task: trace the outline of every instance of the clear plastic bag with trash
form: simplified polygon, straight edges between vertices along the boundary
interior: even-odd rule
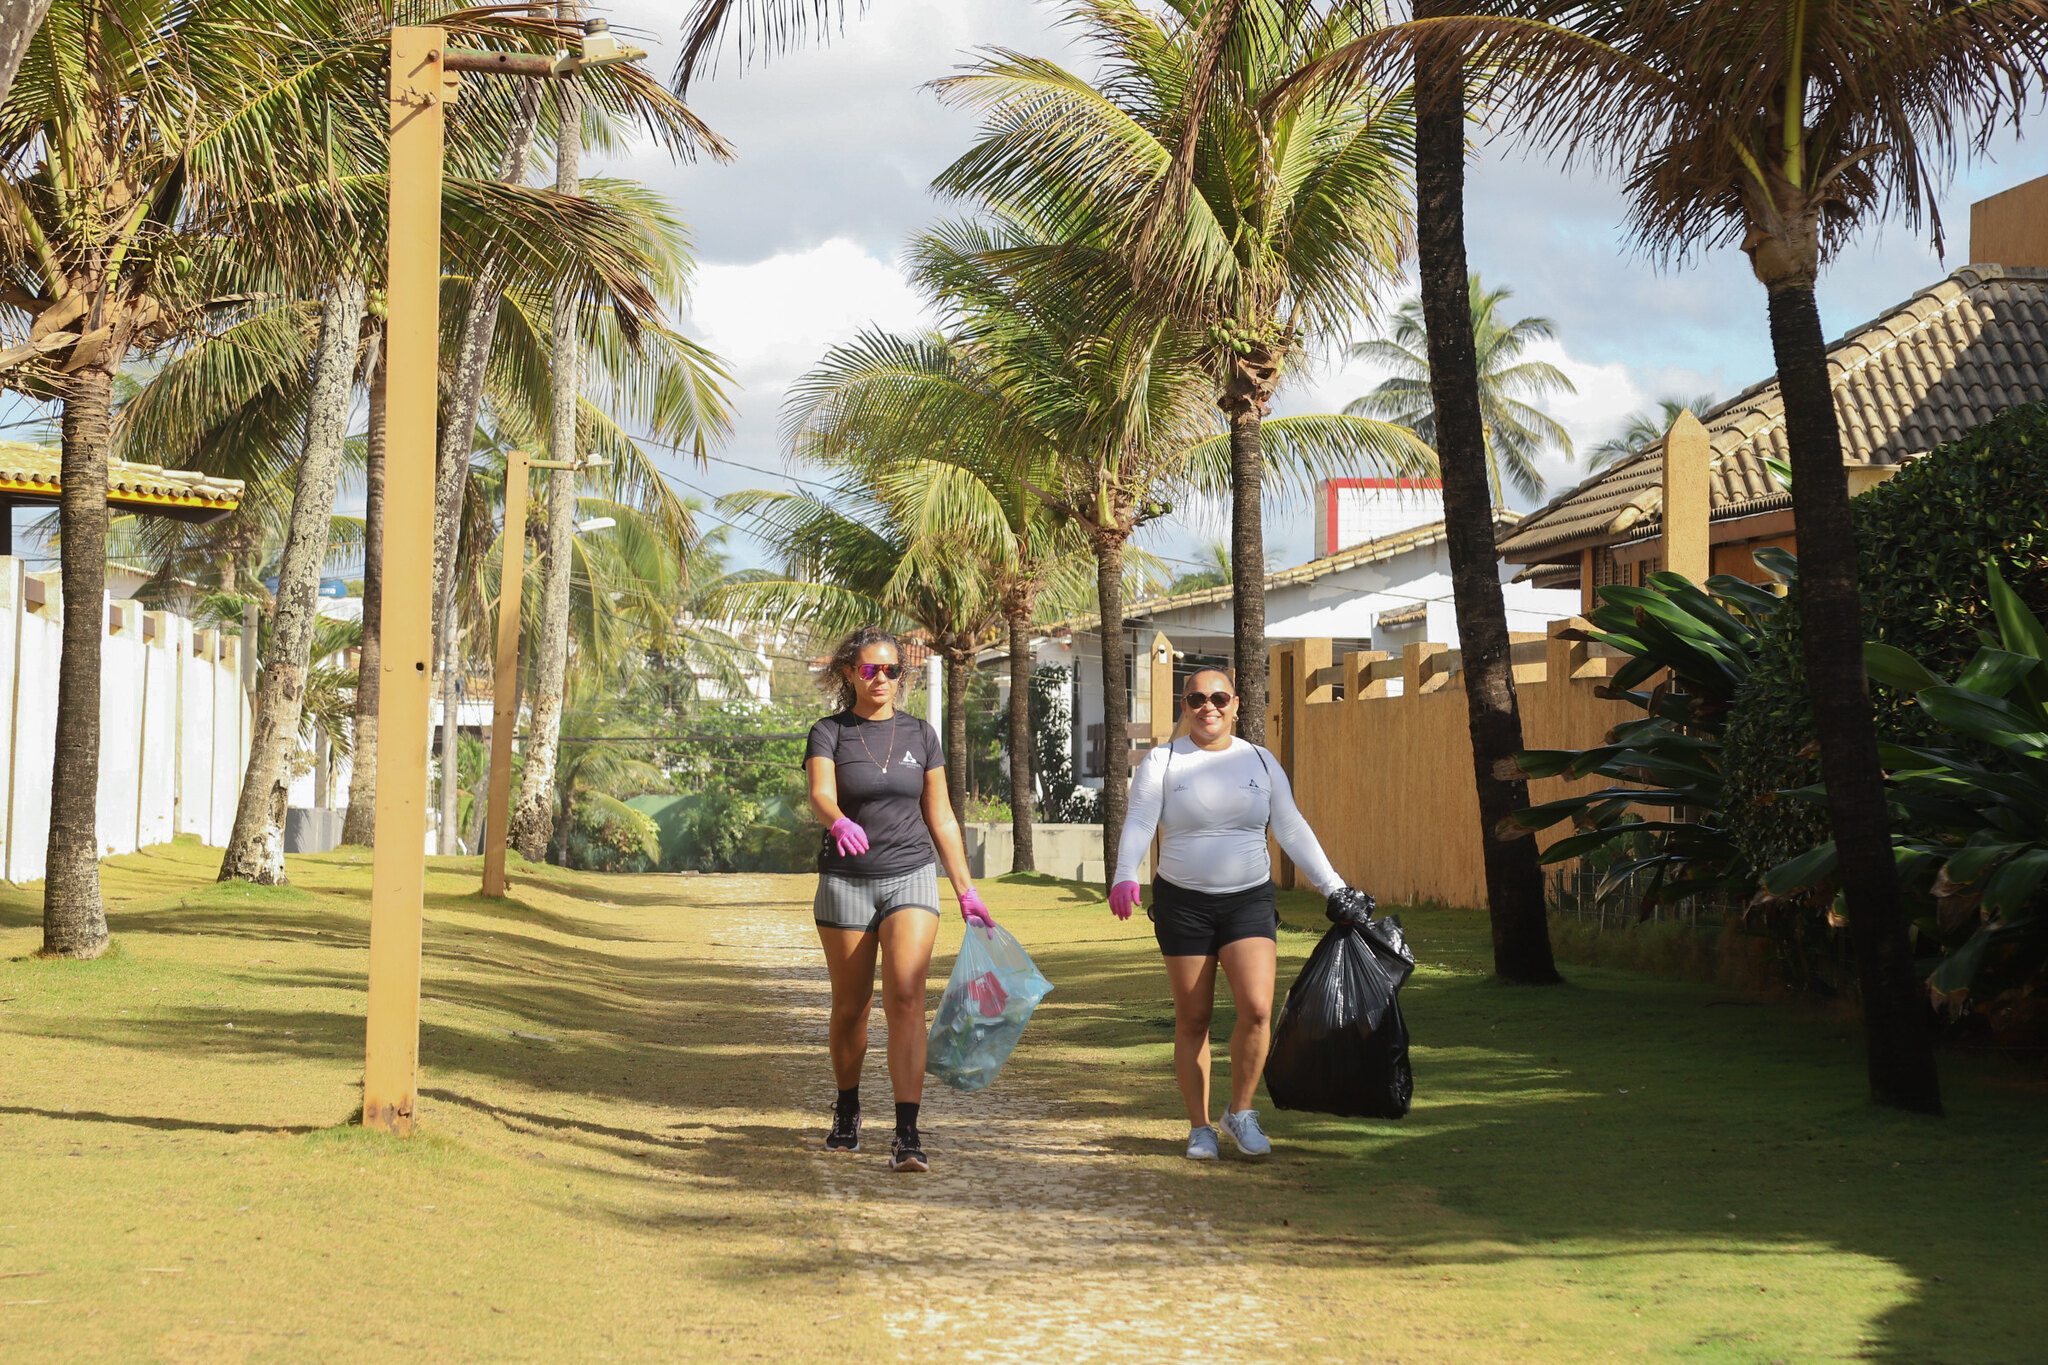
[[[974,1092],[992,1085],[1020,1038],[1036,1006],[1053,988],[1015,938],[998,925],[985,930],[969,925],[929,1033],[927,1071],[952,1089]]]
[[[1415,967],[1397,916],[1372,919],[1373,897],[1347,887],[1330,897],[1325,913],[1333,923],[1300,972],[1278,1014],[1263,1078],[1276,1107],[1346,1116],[1399,1119],[1409,1111],[1413,1090],[1408,1031],[1396,995]]]

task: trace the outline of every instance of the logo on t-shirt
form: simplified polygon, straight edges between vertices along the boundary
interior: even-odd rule
[[[913,753],[907,747],[903,760],[905,763],[914,765],[917,761]]]

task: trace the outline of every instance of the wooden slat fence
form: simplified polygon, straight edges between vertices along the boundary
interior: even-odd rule
[[[1409,644],[1397,658],[1383,652],[1351,653],[1336,661],[1328,639],[1310,639],[1272,650],[1268,744],[1289,774],[1299,803],[1342,876],[1389,904],[1421,898],[1474,907],[1485,902],[1477,807],[1459,651],[1434,643]],[[1628,704],[1595,695],[1621,664],[1620,656],[1596,644],[1559,638],[1560,631],[1589,624],[1577,619],[1552,623],[1546,633],[1513,636],[1513,667],[1527,748],[1586,748],[1601,743],[1612,726],[1641,714]],[[1599,785],[1601,778],[1572,784],[1553,779],[1532,783],[1531,800],[1540,802]],[[1293,869],[1276,853],[1276,876],[1291,885]],[[1561,829],[1540,836],[1545,844],[1567,832]]]

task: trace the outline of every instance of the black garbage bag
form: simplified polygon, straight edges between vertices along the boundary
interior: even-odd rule
[[[1290,989],[1278,1017],[1263,1077],[1275,1106],[1351,1117],[1402,1118],[1409,1110],[1413,1089],[1408,1034],[1396,994],[1415,966],[1397,917],[1372,918],[1373,897],[1347,887],[1331,897],[1325,912],[1333,922]]]

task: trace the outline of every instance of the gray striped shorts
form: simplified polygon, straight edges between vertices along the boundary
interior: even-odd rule
[[[934,862],[914,871],[890,877],[863,878],[828,872],[821,873],[814,903],[814,918],[819,925],[868,932],[878,930],[882,920],[898,909],[916,908],[939,916],[937,868]]]

